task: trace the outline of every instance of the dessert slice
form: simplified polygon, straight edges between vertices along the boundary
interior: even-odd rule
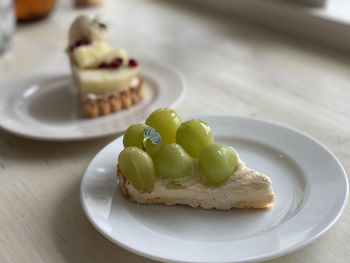
[[[182,123],[178,115],[172,109],[159,109],[151,114],[144,124],[133,124],[126,131],[123,138],[124,150],[119,154],[118,161],[117,175],[121,192],[131,201],[141,204],[187,205],[194,208],[199,207],[206,209],[228,210],[232,208],[268,208],[273,205],[275,197],[272,187],[272,183],[269,177],[261,173],[248,168],[233,148],[229,146],[217,143],[215,141],[210,128],[207,124],[199,120],[190,120]]]
[[[82,112],[85,117],[95,117],[128,108],[141,101],[144,95],[144,83],[143,79],[139,77],[139,63],[134,59],[129,59],[125,51],[121,49],[114,49],[105,41],[104,36],[106,26],[95,19],[87,16],[79,16],[72,24],[69,33],[69,43],[66,51],[69,57],[73,76],[77,87],[79,96],[82,106]]]

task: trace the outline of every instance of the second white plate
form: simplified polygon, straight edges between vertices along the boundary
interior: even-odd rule
[[[183,97],[186,89],[185,81],[179,73],[167,64],[149,60],[141,60],[141,74],[146,80],[146,88],[145,97],[142,102],[127,110],[92,119],[85,119],[80,116],[76,97],[72,93],[73,81],[71,77],[67,61],[63,59],[36,72],[13,81],[0,84],[3,89],[0,98],[0,127],[10,132],[20,136],[43,140],[60,141],[89,139],[118,133],[123,131],[132,123],[142,122],[153,110],[162,107],[175,107]]]
[[[216,140],[233,146],[250,168],[260,171],[271,177],[276,195],[276,202],[273,208],[268,210],[247,210],[235,209],[223,212],[211,210],[195,209],[179,206],[137,205],[126,200],[120,192],[115,174],[117,156],[123,148],[122,136],[104,148],[92,161],[86,171],[81,183],[81,200],[83,208],[90,222],[104,235],[113,242],[135,253],[164,262],[255,262],[269,259],[289,253],[306,245],[319,237],[333,225],[339,217],[345,206],[348,194],[348,183],[344,169],[334,155],[317,141],[297,131],[277,124],[251,119],[232,117],[198,116],[210,125],[214,133]]]

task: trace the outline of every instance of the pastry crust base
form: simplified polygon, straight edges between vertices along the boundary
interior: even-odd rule
[[[170,193],[177,190],[168,189],[165,187],[154,189],[152,193],[140,192],[136,190],[126,178],[122,175],[120,170],[117,168],[117,175],[119,182],[119,187],[124,196],[131,201],[140,204],[153,204],[176,205],[174,204],[186,205],[195,208],[213,209],[222,210],[228,210],[234,208],[249,208],[264,209],[269,208],[273,205],[275,198],[272,188],[271,181],[267,176],[250,169],[242,162],[242,166],[232,176],[237,178],[226,186],[215,189],[203,186],[200,190],[184,189],[172,194]],[[190,191],[197,191],[191,194]]]
[[[138,103],[143,99],[144,95],[144,89],[145,84],[143,79],[140,79],[139,85],[135,87],[132,87],[127,90],[119,92],[103,95],[99,95],[95,98],[91,98],[87,97],[81,99],[82,109],[82,113],[84,117],[91,118],[109,114],[115,112],[125,109],[127,109],[134,105]]]

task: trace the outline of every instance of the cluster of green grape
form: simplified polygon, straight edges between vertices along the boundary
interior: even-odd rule
[[[176,180],[192,175],[194,167],[194,160],[198,159],[198,170],[205,183],[212,186],[223,184],[232,174],[236,168],[237,164],[237,157],[235,152],[231,147],[221,144],[215,142],[212,132],[209,126],[202,121],[193,119],[185,122],[182,122],[179,116],[174,110],[167,108],[162,108],[151,113],[144,124],[133,124],[126,130],[123,140],[124,150],[119,154],[118,161],[119,168],[124,176],[128,179],[135,188],[141,191],[151,192],[157,178]]]

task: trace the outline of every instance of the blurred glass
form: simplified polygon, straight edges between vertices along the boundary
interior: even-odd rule
[[[0,0],[0,55],[4,53],[10,48],[11,44],[12,37],[14,30],[15,24],[15,20],[13,2],[12,0]]]

